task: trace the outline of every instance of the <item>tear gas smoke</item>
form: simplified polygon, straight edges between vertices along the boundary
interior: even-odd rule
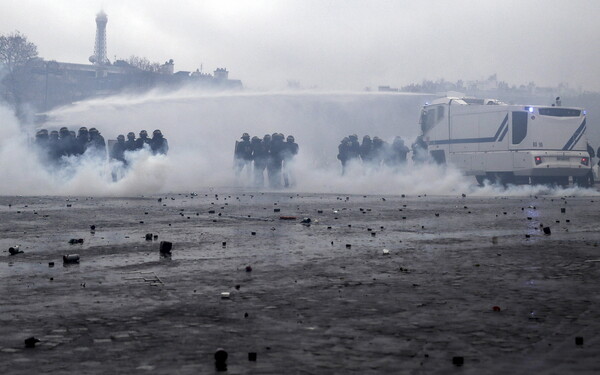
[[[294,135],[301,149],[292,166],[294,185],[293,191],[371,194],[459,194],[463,192],[479,195],[515,195],[548,194],[558,195],[597,194],[591,189],[555,189],[527,186],[506,190],[496,186],[474,187],[474,180],[454,168],[432,165],[413,166],[411,162],[396,171],[388,167],[366,168],[359,163],[350,164],[345,175],[341,177],[341,166],[336,158],[339,141],[350,134],[378,136],[390,143],[395,136],[401,136],[409,146],[420,130],[417,120],[421,105],[432,97],[417,95],[366,93],[312,93],[294,92],[272,93],[209,93],[184,89],[174,92],[154,91],[143,95],[131,96],[122,95],[80,102],[48,113],[49,120],[43,127],[56,130],[64,125],[75,131],[81,126],[96,127],[107,140],[132,131],[137,134],[144,128],[150,135],[154,129],[160,129],[169,142],[170,148],[168,156],[155,156],[146,150],[125,154],[130,166],[125,171],[119,162],[106,163],[87,156],[64,158],[63,168],[55,169],[43,162],[32,150],[33,125],[27,135],[7,108],[0,108],[0,118],[4,124],[5,135],[0,141],[0,195],[90,195],[129,196],[154,193],[199,191],[209,187],[251,187],[250,178],[235,178],[233,168],[233,146],[244,131],[260,137],[275,132]],[[114,173],[123,177],[113,182]]]

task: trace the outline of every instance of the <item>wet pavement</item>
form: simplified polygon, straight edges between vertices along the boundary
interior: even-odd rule
[[[214,353],[219,347],[227,351],[227,374],[462,373],[599,373],[600,363],[596,357],[600,347],[600,247],[598,197],[561,197],[381,196],[199,191],[197,195],[179,194],[137,198],[35,197],[0,197],[0,374],[56,373],[108,373],[195,374],[216,372]],[[172,256],[160,257],[159,241],[173,242]],[[63,255],[79,254],[79,264],[63,265]],[[25,348],[24,340],[32,336],[41,340],[34,348]],[[9,255],[9,248],[19,244],[23,253]],[[71,239],[83,239],[83,243],[69,244]],[[300,222],[310,217],[309,225]]]

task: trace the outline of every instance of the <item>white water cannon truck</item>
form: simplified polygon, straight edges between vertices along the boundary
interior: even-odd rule
[[[573,184],[588,186],[591,180],[591,160],[587,151],[586,126],[586,111],[581,108],[554,106],[522,105],[510,105],[494,99],[460,98],[447,97],[438,99],[423,107],[420,119],[421,130],[431,156],[437,163],[444,164],[448,162],[464,171],[466,175],[475,176],[479,184],[483,184],[486,179],[493,183],[510,184],[550,184],[564,186],[568,185],[571,177]]]

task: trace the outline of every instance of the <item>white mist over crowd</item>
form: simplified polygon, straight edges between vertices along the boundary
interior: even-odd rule
[[[340,163],[336,158],[339,141],[350,134],[378,136],[390,143],[395,136],[401,136],[409,146],[419,133],[418,116],[421,106],[429,97],[416,95],[365,93],[314,93],[292,92],[268,93],[208,93],[185,89],[172,92],[155,91],[140,95],[122,95],[85,101],[51,111],[43,128],[54,130],[64,126],[76,131],[82,126],[97,128],[106,140],[116,139],[117,135],[146,130],[150,133],[159,128],[170,144],[169,155],[154,155],[147,149],[125,154],[129,166],[125,168],[121,162],[100,160],[87,155],[64,157],[59,168],[50,164],[36,153],[32,138],[40,125],[20,124],[8,108],[0,106],[0,120],[3,124],[4,134],[0,141],[0,195],[84,195],[129,196],[160,193],[201,191],[208,188],[253,188],[251,177],[244,172],[237,178],[234,173],[233,156],[235,142],[245,132],[259,137],[276,132],[294,136],[300,150],[289,170],[294,184],[288,191],[303,192],[353,194],[419,194],[452,195],[466,193],[485,196],[546,194],[555,195],[589,195],[598,193],[590,189],[553,189],[537,186],[523,186],[507,189],[492,185],[477,187],[474,180],[453,167],[430,164],[414,165],[411,161],[399,168],[367,168],[359,162],[351,163],[342,177]]]

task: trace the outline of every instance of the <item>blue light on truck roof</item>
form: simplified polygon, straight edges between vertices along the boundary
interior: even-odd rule
[[[534,108],[533,107],[529,107],[528,110],[531,114],[532,113],[534,112]]]
[[[583,115],[586,115],[587,114],[587,110],[583,110]]]

